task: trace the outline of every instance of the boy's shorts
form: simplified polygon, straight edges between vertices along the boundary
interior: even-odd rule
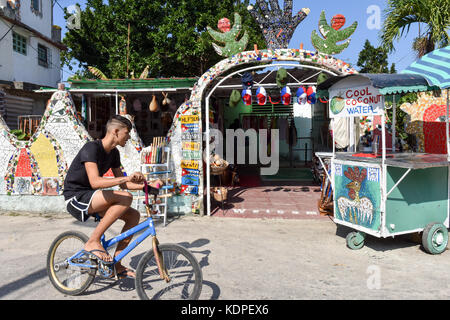
[[[88,212],[89,207],[94,195],[98,190],[85,190],[72,193],[69,196],[65,195],[66,201],[65,200],[67,210],[70,214],[78,220],[84,222],[88,220],[90,216]]]

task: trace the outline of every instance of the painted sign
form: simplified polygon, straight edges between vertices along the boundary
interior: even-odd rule
[[[185,123],[187,124],[181,124],[181,129],[182,133],[187,132],[199,132],[199,123],[189,124]]]
[[[184,150],[183,149],[182,154],[183,159],[192,160],[200,160],[202,156],[201,152],[200,151]]]
[[[182,144],[182,149],[184,150],[199,151],[200,149],[200,144],[199,142],[183,141]]]
[[[335,219],[351,223],[355,225],[362,226],[374,230],[379,230],[381,223],[380,213],[381,197],[380,185],[381,175],[380,167],[357,166],[335,163],[334,166],[335,190],[334,201],[334,211]]]
[[[199,132],[185,131],[187,132],[183,132],[182,135],[181,139],[184,140],[192,140],[196,141],[200,140],[200,134]]]
[[[200,182],[199,176],[191,175],[185,175],[183,176],[182,177],[182,185],[195,186],[197,186],[201,183]]]
[[[384,111],[383,98],[378,89],[370,86],[361,86],[363,87],[358,87],[343,89],[330,89],[330,93],[329,114],[331,118],[338,117],[352,117],[367,116],[382,115],[383,111]]]
[[[184,116],[181,116],[180,119],[182,124],[197,124],[199,121],[199,116],[197,115],[188,115]]]
[[[195,160],[182,160],[181,163],[181,168],[188,169],[193,169],[198,170],[199,168],[199,162]]]
[[[182,185],[180,189],[180,193],[185,194],[198,195],[198,186],[194,186]]]
[[[182,168],[182,176],[189,175],[199,176],[200,175],[200,171],[195,169],[190,169]]]

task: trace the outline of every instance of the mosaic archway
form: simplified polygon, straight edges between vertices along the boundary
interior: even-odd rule
[[[199,134],[203,132],[201,119],[202,111],[202,101],[206,88],[219,76],[233,68],[239,67],[243,67],[248,64],[263,63],[268,63],[276,61],[288,61],[311,65],[331,71],[337,74],[349,74],[358,73],[349,64],[330,55],[299,49],[279,49],[275,50],[258,50],[242,52],[234,55],[221,61],[205,72],[194,86],[190,99],[181,105],[175,114],[173,123],[168,134],[172,152],[172,166],[175,171],[174,178],[180,186],[183,193],[192,197],[193,210],[199,209],[202,212],[203,194],[203,164],[201,153],[194,158],[200,179],[199,186],[187,186],[181,184],[182,180],[183,169],[180,165],[184,159],[183,155],[183,144],[181,119],[185,116],[198,116],[199,121],[197,125]],[[190,145],[194,144],[202,145],[202,135],[198,134],[196,140],[192,141]],[[189,162],[193,159],[189,157]]]

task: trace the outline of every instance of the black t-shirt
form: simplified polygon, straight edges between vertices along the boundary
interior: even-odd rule
[[[64,190],[63,194],[66,200],[72,196],[75,192],[86,190],[92,190],[84,164],[86,162],[93,162],[97,163],[100,177],[102,176],[111,168],[120,168],[120,152],[115,148],[108,154],[104,149],[101,140],[96,140],[87,143],[82,147],[77,155],[74,159],[69,169],[64,182]]]

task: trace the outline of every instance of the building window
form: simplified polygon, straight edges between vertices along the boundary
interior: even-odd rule
[[[40,44],[38,44],[38,64],[44,67],[48,68],[49,66],[49,49],[46,47]]]
[[[32,9],[33,9],[38,12],[40,11],[40,0],[33,0],[31,1]]]
[[[42,0],[31,0],[31,5],[30,7],[32,12],[38,16],[40,16],[42,19]]]
[[[20,35],[14,32],[13,33],[13,49],[14,51],[22,54],[25,55],[27,54],[27,41],[26,37]]]

